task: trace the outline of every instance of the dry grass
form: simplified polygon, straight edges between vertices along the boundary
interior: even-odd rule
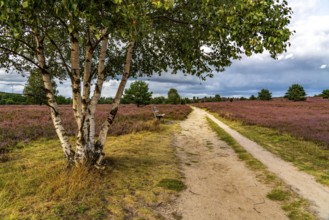
[[[10,159],[6,162],[0,163],[0,219],[161,219],[160,215],[154,211],[155,207],[168,202],[178,192],[157,185],[162,181],[168,179],[180,181],[181,179],[172,143],[172,133],[178,128],[174,125],[161,125],[161,132],[142,132],[109,138],[105,150],[110,166],[103,170],[89,170],[85,168],[76,168],[69,170],[65,168],[65,162],[57,140],[40,140],[32,142],[7,154]]]

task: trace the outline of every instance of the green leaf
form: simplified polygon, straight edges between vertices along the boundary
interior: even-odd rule
[[[164,8],[167,10],[173,7],[174,3],[174,1],[172,0],[165,0],[164,4]]]
[[[152,3],[156,8],[160,8],[162,5],[161,1],[159,0],[156,0],[152,1]]]
[[[23,8],[27,8],[29,6],[29,2],[28,1],[24,1],[22,4]]]

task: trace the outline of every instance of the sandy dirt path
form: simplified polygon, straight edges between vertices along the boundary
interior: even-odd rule
[[[311,208],[316,212],[321,219],[329,220],[329,188],[316,182],[313,176],[300,171],[294,166],[290,163],[285,161],[269,152],[259,145],[243,136],[236,131],[230,128],[225,124],[220,121],[213,116],[198,108],[194,108],[194,112],[201,115],[206,115],[215,122],[228,133],[244,148],[250,153],[257,159],[267,166],[270,171],[274,173],[283,180],[286,184],[290,185],[293,190],[300,195],[311,202],[312,204]]]
[[[181,195],[165,212],[166,219],[177,219],[170,214],[174,211],[183,217],[183,220],[234,220],[251,219],[255,220],[260,219],[288,219],[283,211],[278,204],[266,198],[266,195],[271,189],[257,180],[255,173],[251,171],[245,166],[244,162],[240,161],[234,151],[223,142],[219,140],[215,133],[210,129],[205,118],[206,112],[196,109],[189,116],[189,118],[181,123],[182,132],[176,136],[176,145],[179,157],[182,163],[183,170],[186,180],[187,189]]]

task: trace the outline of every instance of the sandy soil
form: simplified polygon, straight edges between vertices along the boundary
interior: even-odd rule
[[[176,136],[176,145],[179,156],[182,163],[183,172],[185,176],[187,188],[175,202],[175,203],[161,211],[167,219],[179,219],[177,216],[182,216],[184,220],[211,220],[228,219],[232,220],[251,219],[288,219],[283,211],[278,204],[266,198],[266,195],[271,189],[257,180],[255,173],[251,171],[245,166],[244,162],[240,161],[231,148],[217,138],[216,134],[209,128],[205,118],[206,112],[196,108],[189,116],[187,120],[181,122],[182,132]],[[171,214],[176,213],[176,218]]]

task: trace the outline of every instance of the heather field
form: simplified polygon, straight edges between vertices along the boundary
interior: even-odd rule
[[[0,106],[0,154],[8,151],[8,148],[16,145],[20,142],[26,143],[39,138],[55,138],[56,136],[55,130],[52,123],[48,106]],[[137,108],[136,105],[121,105],[115,121],[109,132],[109,135],[116,136],[144,130],[148,130],[150,131],[158,129],[157,123],[154,123],[153,119],[154,117],[150,106],[145,106]],[[184,105],[157,105],[160,112],[166,114],[165,120],[183,120],[191,111],[191,107]],[[66,129],[69,135],[74,136],[76,131],[76,125],[74,121],[72,107],[67,105],[60,106],[60,112]],[[106,118],[106,116],[110,108],[110,105],[98,105],[96,116],[96,133],[100,128],[101,124]]]
[[[292,102],[283,100],[263,101],[241,101],[227,102],[193,104],[198,107],[205,108],[212,112],[218,113],[222,117],[233,120],[238,120],[247,125],[258,125],[276,129],[283,133],[288,133],[294,136],[322,144],[327,148],[329,147],[329,100],[321,100],[311,100],[303,102]]]

